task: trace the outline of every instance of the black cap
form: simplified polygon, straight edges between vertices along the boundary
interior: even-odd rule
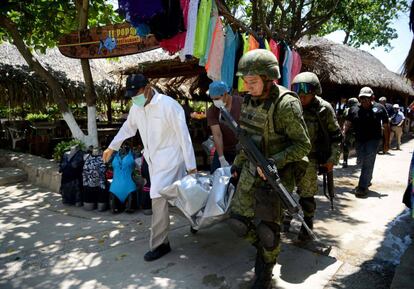
[[[135,95],[137,90],[141,88],[146,86],[149,83],[146,77],[142,74],[130,74],[132,75],[128,75],[126,82],[126,90],[125,97],[129,98],[134,96]]]

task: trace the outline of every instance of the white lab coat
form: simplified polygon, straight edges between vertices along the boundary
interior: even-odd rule
[[[124,140],[134,136],[138,128],[144,147],[144,156],[148,164],[151,181],[151,185],[150,194],[151,198],[158,198],[160,190],[185,176],[187,170],[195,169],[196,165],[195,156],[190,135],[186,124],[184,111],[180,104],[170,97],[159,93],[154,89],[154,95],[150,103],[144,107],[139,107],[133,104],[131,108],[127,119],[108,147],[118,151]]]

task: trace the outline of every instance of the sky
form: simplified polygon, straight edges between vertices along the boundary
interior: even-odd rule
[[[394,28],[397,30],[398,38],[391,41],[391,46],[394,48],[390,51],[386,52],[383,47],[372,49],[367,45],[361,46],[360,49],[364,50],[370,53],[380,60],[388,69],[394,72],[399,73],[401,72],[403,64],[410,48],[413,37],[412,33],[409,29],[409,18],[408,14],[399,14],[399,18],[395,20],[392,26]],[[335,42],[342,43],[345,33],[342,31],[337,31],[325,36],[325,37]]]

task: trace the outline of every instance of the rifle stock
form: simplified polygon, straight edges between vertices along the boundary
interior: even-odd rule
[[[234,132],[250,162],[256,166],[261,168],[268,182],[280,199],[284,208],[293,216],[295,216],[300,220],[312,239],[315,240],[317,239],[315,235],[305,222],[301,214],[301,209],[299,205],[282,183],[279,175],[276,166],[268,161],[248,136],[245,130],[242,129],[232,117],[224,106],[220,108],[221,115],[227,126]]]

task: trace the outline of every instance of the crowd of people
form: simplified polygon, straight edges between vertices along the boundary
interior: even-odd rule
[[[255,280],[252,288],[271,288],[272,271],[280,251],[280,233],[289,230],[290,218],[286,216],[280,198],[273,193],[260,166],[255,166],[238,146],[237,136],[223,123],[220,108],[226,109],[242,129],[246,132],[269,163],[276,166],[282,182],[290,193],[296,188],[304,217],[304,222],[298,236],[299,241],[307,242],[312,239],[305,227],[312,229],[316,208],[315,195],[318,191],[318,174],[332,174],[334,167],[339,161],[342,147],[343,155],[343,167],[347,168],[349,151],[354,145],[361,172],[355,192],[356,197],[364,197],[368,192],[379,145],[383,140],[383,152],[387,152],[392,138],[396,136],[396,149],[401,149],[402,128],[405,117],[398,104],[390,105],[382,98],[376,103],[373,89],[364,86],[357,96],[349,99],[342,115],[338,116],[330,103],[321,98],[322,88],[317,75],[310,72],[299,73],[293,80],[291,90],[275,83],[280,76],[278,61],[272,53],[262,48],[246,52],[239,61],[237,75],[242,77],[248,93],[243,98],[233,93],[223,80],[210,83],[209,94],[212,104],[207,111],[207,120],[215,145],[215,152],[211,164],[211,173],[220,167],[232,166],[232,177],[238,181],[227,222],[237,235],[249,241],[257,250],[255,265]],[[156,260],[171,251],[168,235],[169,222],[167,201],[159,193],[161,189],[188,174],[197,173],[194,150],[186,122],[184,109],[173,99],[156,91],[142,74],[128,76],[126,95],[133,103],[127,119],[118,133],[103,154],[103,160],[107,162],[124,141],[139,132],[143,143],[143,156],[147,160],[151,182],[150,193],[153,213],[151,227],[150,250],[143,256],[146,261]]]

